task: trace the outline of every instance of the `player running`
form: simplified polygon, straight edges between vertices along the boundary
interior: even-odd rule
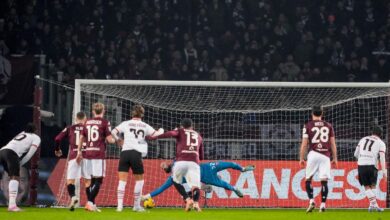
[[[22,166],[30,160],[35,153],[38,148],[40,144],[41,140],[39,136],[35,134],[36,128],[32,123],[29,123],[24,130],[15,137],[5,146],[0,150],[0,164],[3,165],[4,169],[8,174],[10,178],[9,186],[9,198],[8,211],[13,212],[18,212],[22,210],[17,206],[16,201],[17,194],[18,194],[20,166]],[[24,157],[22,156],[27,153]]]
[[[78,143],[80,140],[80,135],[84,129],[84,124],[86,120],[86,116],[84,112],[78,112],[76,116],[76,123],[66,128],[55,137],[55,144],[56,142],[55,150],[55,154],[58,158],[62,156],[61,146],[61,142],[64,138],[68,138],[69,146],[68,160],[67,171],[67,187],[68,193],[71,199],[69,207],[70,211],[74,211],[75,207],[80,200],[75,194],[75,180],[81,178],[81,167],[80,163],[77,163],[76,159],[78,147]]]
[[[201,177],[201,182],[205,184],[214,186],[221,187],[227,190],[234,191],[238,197],[242,198],[243,196],[242,192],[225,181],[224,181],[218,176],[218,172],[227,169],[233,169],[238,171],[243,172],[253,171],[255,167],[254,165],[250,165],[243,167],[236,163],[232,162],[218,161],[213,162],[200,163]],[[173,181],[172,176],[169,176],[165,183],[150,193],[143,196],[142,199],[145,200],[152,198],[160,194],[166,190],[173,185]],[[172,168],[173,164],[168,165],[167,163],[163,162],[160,167],[167,173],[170,173]]]
[[[200,181],[200,168],[199,163],[203,158],[203,140],[199,133],[193,130],[193,123],[191,119],[184,118],[181,123],[182,128],[170,131],[158,136],[151,137],[150,139],[155,139],[175,137],[176,139],[176,160],[175,164],[172,169],[172,176],[175,188],[182,194],[185,189],[181,184],[183,183],[183,178],[185,178],[188,184],[191,188],[193,199],[189,198],[185,198],[186,200],[186,206],[185,210],[188,211],[193,207],[196,211],[201,211],[199,204],[201,182]]]
[[[385,159],[386,147],[385,143],[381,140],[382,130],[380,127],[376,126],[372,129],[371,136],[367,136],[361,139],[358,144],[355,151],[354,155],[358,160],[358,176],[360,184],[364,186],[366,195],[369,201],[369,206],[368,211],[370,212],[375,211],[382,212],[385,210],[379,207],[376,198],[375,189],[376,189],[378,169],[377,168],[378,158],[379,156],[382,172],[385,180],[387,183],[387,174],[386,163]]]
[[[300,166],[304,167],[305,163],[304,159],[308,146],[309,148],[309,152],[307,156],[306,173],[306,188],[307,194],[310,200],[309,202],[309,206],[306,212],[312,212],[315,207],[313,196],[313,190],[311,182],[314,175],[318,170],[321,186],[321,203],[319,211],[324,212],[326,207],[325,205],[328,193],[328,180],[330,177],[331,164],[330,159],[331,153],[333,158],[332,163],[337,167],[337,150],[335,140],[334,130],[331,124],[322,120],[323,110],[319,105],[312,108],[312,121],[307,122],[303,129],[303,134],[300,152]]]
[[[80,162],[82,158],[81,169],[82,176],[85,181],[86,192],[88,200],[86,204],[85,209],[89,211],[95,211],[100,212],[95,203],[95,199],[97,196],[105,174],[106,141],[109,143],[115,143],[115,141],[111,135],[111,129],[110,122],[103,118],[105,111],[103,103],[94,103],[92,106],[92,110],[93,118],[87,119],[84,125],[85,127],[80,134],[80,140],[78,144],[78,149],[76,159],[76,161]],[[82,152],[82,146],[85,141],[86,143],[84,158]]]
[[[119,138],[119,134],[124,134],[124,142],[120,156],[118,171],[119,182],[117,189],[117,196],[118,202],[117,211],[120,212],[123,210],[123,200],[125,192],[125,188],[128,176],[129,168],[131,168],[135,178],[134,195],[134,202],[133,211],[140,212],[144,211],[140,204],[141,200],[142,191],[144,183],[144,168],[142,158],[146,156],[148,151],[148,145],[145,140],[145,136],[149,136],[158,135],[163,133],[163,129],[161,129],[157,132],[151,126],[144,122],[142,120],[145,110],[141,105],[135,105],[131,113],[132,115],[132,119],[121,123],[111,132],[113,137],[118,141],[123,141]]]

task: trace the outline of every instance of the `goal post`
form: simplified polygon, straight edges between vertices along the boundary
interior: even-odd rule
[[[217,207],[305,207],[308,203],[304,185],[304,170],[299,167],[298,158],[302,127],[310,118],[310,110],[313,105],[323,105],[325,110],[325,119],[334,125],[340,163],[338,168],[332,168],[328,201],[328,207],[346,207],[351,208],[366,207],[367,202],[363,191],[356,178],[356,162],[353,155],[358,140],[369,133],[371,125],[377,124],[384,128],[385,134],[383,138],[388,144],[389,122],[389,107],[390,83],[337,83],[285,82],[221,82],[199,81],[153,81],[111,80],[76,80],[73,111],[74,115],[79,111],[83,111],[90,115],[92,103],[99,101],[106,105],[106,117],[114,127],[124,120],[129,120],[132,106],[137,103],[142,104],[146,109],[144,121],[156,128],[162,127],[166,130],[175,129],[183,117],[189,117],[194,120],[196,129],[203,135],[205,144],[205,156],[207,161],[223,160],[236,162],[244,166],[251,164],[257,165],[254,172],[242,173],[232,170],[226,170],[218,173],[223,180],[240,189],[246,195],[241,200],[234,193],[214,186],[212,192],[207,194],[207,205]],[[168,176],[159,169],[159,163],[174,159],[174,141],[169,139],[149,142],[149,153],[145,161],[145,179],[144,194],[149,192],[163,183]],[[116,206],[117,166],[120,149],[109,145],[107,153],[107,171],[102,190],[97,199],[97,204],[101,206]],[[182,202],[173,188],[154,198],[158,206],[181,206]],[[379,187],[377,193],[379,203],[383,206],[388,203],[388,183],[383,181],[383,175],[379,172]],[[63,178],[57,198],[58,205],[66,205],[68,201]],[[130,175],[126,190],[125,205],[131,205],[134,180]],[[314,195],[319,199],[320,187],[318,177],[314,177]]]

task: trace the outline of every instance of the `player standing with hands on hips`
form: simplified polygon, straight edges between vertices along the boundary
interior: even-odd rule
[[[181,195],[186,195],[185,188],[181,185],[183,182],[183,176],[191,188],[193,197],[193,201],[190,197],[184,198],[186,201],[186,206],[185,210],[189,211],[193,205],[193,208],[197,211],[201,211],[199,204],[201,182],[200,179],[200,165],[199,167],[200,160],[203,160],[203,140],[199,133],[193,130],[193,124],[192,119],[184,118],[181,123],[181,128],[175,130],[169,131],[161,135],[149,138],[152,139],[168,138],[172,137],[176,138],[176,161],[172,169],[172,176],[175,188],[178,190]]]
[[[309,146],[309,153],[307,154],[306,175],[306,189],[309,200],[310,199],[308,208],[306,212],[312,212],[315,207],[313,195],[312,179],[315,173],[318,171],[321,184],[321,203],[319,211],[324,212],[326,208],[325,204],[327,199],[328,191],[328,181],[331,177],[330,173],[331,165],[330,157],[332,154],[332,162],[337,168],[337,149],[335,141],[334,129],[330,123],[322,120],[323,110],[321,106],[314,106],[312,109],[312,120],[306,123],[304,127],[300,152],[300,161],[299,163],[301,167],[305,167],[305,162],[304,158]]]
[[[364,186],[366,195],[369,201],[369,206],[368,211],[374,211],[383,212],[385,209],[380,208],[377,203],[375,190],[376,188],[378,171],[377,167],[378,159],[379,158],[382,171],[385,180],[387,183],[387,173],[385,157],[386,147],[385,143],[381,140],[382,130],[380,127],[376,126],[372,128],[371,136],[367,136],[361,139],[358,144],[355,151],[354,155],[358,160],[358,176],[360,184]]]
[[[118,169],[118,176],[119,180],[117,190],[117,196],[118,202],[117,211],[120,212],[123,210],[123,200],[128,176],[129,168],[131,168],[135,178],[134,195],[134,202],[133,211],[138,212],[142,212],[145,210],[140,206],[143,186],[144,184],[144,168],[142,158],[146,156],[148,151],[148,145],[144,138],[148,136],[158,135],[164,133],[163,129],[156,130],[142,120],[145,110],[141,105],[135,105],[131,113],[132,115],[132,119],[123,122],[115,128],[111,133],[115,140],[120,143],[123,141],[122,151],[121,151]],[[124,134],[124,140],[119,139],[119,134]]]
[[[13,212],[18,212],[22,210],[17,206],[16,202],[16,198],[18,193],[19,183],[20,167],[29,161],[35,153],[38,148],[40,144],[41,140],[39,136],[35,134],[36,130],[35,126],[31,123],[29,123],[24,130],[15,137],[4,147],[0,151],[0,164],[3,165],[4,169],[8,174],[10,178],[9,186],[9,198],[8,211]],[[24,157],[22,156],[27,153]]]

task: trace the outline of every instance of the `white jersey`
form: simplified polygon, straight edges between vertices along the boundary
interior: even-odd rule
[[[386,151],[386,146],[385,144],[379,137],[375,136],[367,136],[363,138],[359,141],[359,142],[355,152],[355,157],[358,158],[358,165],[375,165],[377,168],[378,157],[379,159],[379,153],[381,152],[385,153]]]
[[[120,125],[115,128],[119,133],[123,133],[124,137],[124,143],[122,147],[122,151],[129,150],[135,150],[141,153],[144,158],[147,154],[148,150],[148,145],[145,139],[146,136],[150,136],[157,131],[154,131],[156,130],[146,123],[137,118],[133,118],[133,119],[126,121],[122,122]]]
[[[4,147],[1,149],[10,149],[12,150],[21,158],[23,154],[27,153],[30,149],[32,147],[38,148],[40,144],[41,140],[39,136],[35,134],[31,133],[21,132]]]

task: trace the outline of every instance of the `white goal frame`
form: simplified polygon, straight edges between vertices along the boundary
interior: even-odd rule
[[[196,87],[220,87],[243,88],[370,88],[374,89],[376,88],[389,89],[390,94],[390,82],[385,82],[377,83],[379,82],[367,83],[355,83],[333,82],[248,82],[226,81],[169,81],[147,80],[103,80],[75,79],[73,111],[73,121],[78,111],[79,112],[81,110],[82,100],[81,96],[82,90],[82,85],[107,85],[116,86],[114,85],[123,86],[159,86]],[[390,140],[390,130],[385,134]],[[387,185],[389,190],[390,186],[390,180],[388,180]],[[390,196],[387,194],[387,202],[389,201]],[[386,113],[390,115],[390,109],[388,109]],[[292,142],[292,140],[285,140],[288,142]],[[388,122],[388,127],[390,127],[390,122]],[[261,140],[266,142],[269,140]],[[388,159],[390,154],[388,152]]]

